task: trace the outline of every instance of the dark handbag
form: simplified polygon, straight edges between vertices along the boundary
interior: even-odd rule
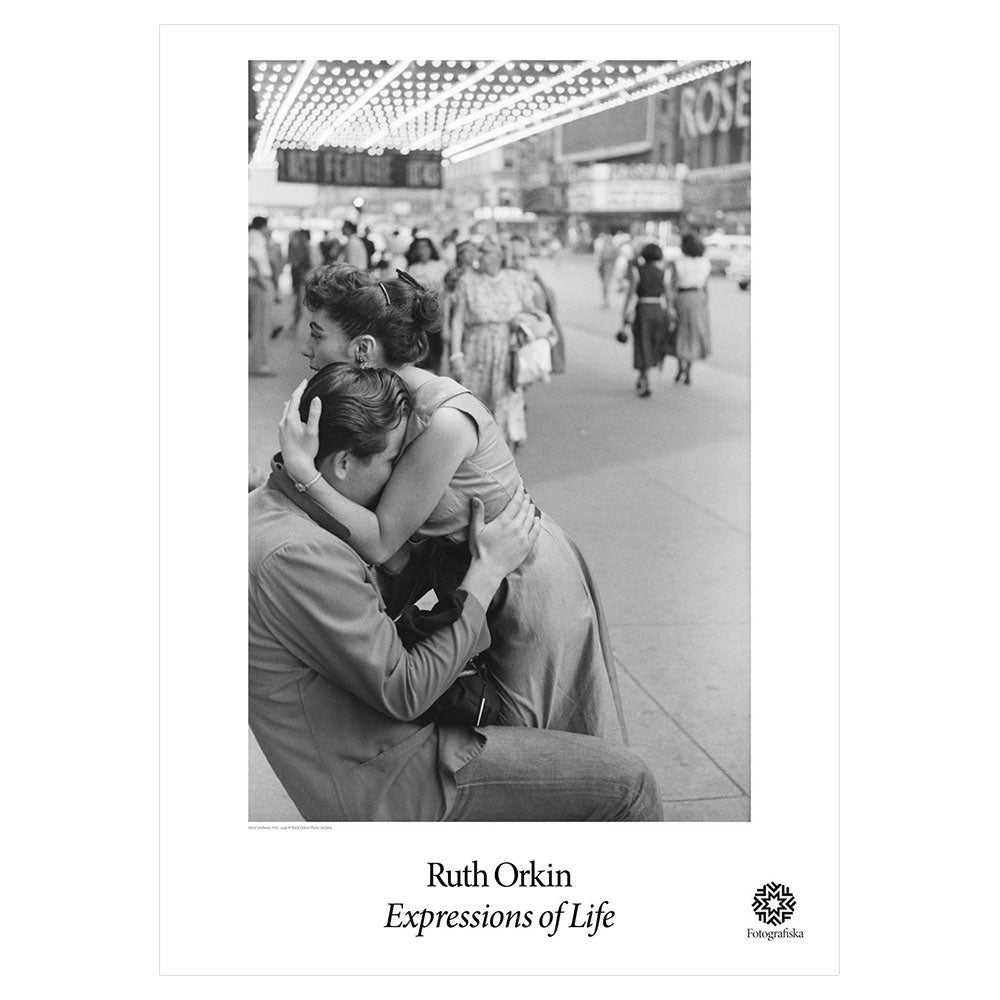
[[[452,684],[419,719],[420,723],[457,726],[497,725],[501,705],[498,691],[489,670],[479,655],[470,661]],[[466,594],[462,589],[442,599],[429,612],[409,604],[396,623],[397,633],[407,649],[458,619],[464,605]]]
[[[449,688],[420,719],[424,724],[431,723],[454,726],[482,726],[498,724],[501,705],[498,692],[489,670],[477,656],[467,664],[466,668]]]
[[[663,346],[663,356],[677,357],[677,338],[679,323],[675,309],[668,309],[666,313],[666,327],[665,342]]]
[[[629,338],[628,335],[631,330],[631,324],[625,321],[616,333],[615,336],[616,340],[620,343],[627,343]]]

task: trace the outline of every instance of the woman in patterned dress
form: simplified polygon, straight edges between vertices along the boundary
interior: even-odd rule
[[[494,240],[487,240],[480,247],[479,270],[465,275],[458,284],[450,319],[451,355],[451,374],[490,410],[507,445],[515,452],[526,439],[526,430],[523,389],[511,385],[510,368],[510,322],[523,311],[536,309],[533,287],[521,273],[502,268],[502,249]]]
[[[396,569],[408,550],[408,541],[431,546],[432,586],[439,595],[452,592],[469,557],[467,540],[472,500],[482,502],[487,523],[500,512],[522,483],[514,459],[488,409],[451,377],[436,376],[415,366],[427,348],[426,330],[436,322],[437,294],[404,280],[378,282],[343,264],[317,270],[306,287],[306,304],[311,311],[310,340],[303,352],[316,372],[335,361],[389,368],[400,374],[412,394],[412,411],[402,452],[374,512],[352,503],[315,474],[321,404],[315,399],[307,413],[299,411],[304,381],[288,404],[280,426],[283,469],[295,483],[308,486],[307,495],[350,531],[349,543],[366,561]],[[484,655],[501,697],[500,723],[607,736],[619,727],[626,739],[607,629],[594,583],[580,551],[548,513],[542,513],[542,529],[532,554],[507,580],[488,610],[489,647]]]

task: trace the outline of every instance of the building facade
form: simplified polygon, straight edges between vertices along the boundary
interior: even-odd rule
[[[718,74],[707,77],[677,91],[674,100],[676,108],[675,148],[676,162],[686,164],[687,170],[684,181],[684,212],[688,223],[701,227],[719,227],[734,233],[750,233],[751,128],[750,123],[750,63],[745,63]]]
[[[604,111],[445,168],[445,186],[451,206],[459,213],[490,207],[515,208],[538,215],[540,226],[572,244],[585,243],[600,231],[626,231],[663,237],[681,228],[722,229],[735,233],[750,233],[750,63],[746,63],[669,91]]]

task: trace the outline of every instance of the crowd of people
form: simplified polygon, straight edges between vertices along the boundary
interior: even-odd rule
[[[268,359],[268,343],[282,334],[284,327],[270,323],[271,306],[281,298],[280,279],[286,262],[290,270],[294,303],[290,332],[297,332],[302,318],[307,276],[318,268],[341,262],[373,277],[393,281],[400,272],[438,295],[439,322],[427,330],[427,351],[416,363],[423,369],[449,376],[468,388],[491,412],[507,445],[515,452],[527,439],[524,393],[526,383],[565,371],[565,345],[554,293],[530,264],[530,244],[526,237],[507,234],[460,240],[457,229],[445,235],[440,251],[432,235],[417,231],[408,236],[397,228],[387,237],[379,234],[381,249],[377,249],[371,233],[360,233],[357,222],[344,221],[339,239],[328,233],[315,245],[308,230],[298,229],[289,235],[287,258],[271,235],[265,217],[257,217],[250,223],[250,374],[258,377],[274,374]],[[517,361],[526,340],[544,341],[549,356],[538,358],[540,343],[533,348],[534,368]]]
[[[305,280],[318,266],[341,262],[378,277],[393,279],[400,270],[439,294],[440,324],[428,333],[428,351],[419,366],[459,381],[489,408],[513,452],[527,440],[524,385],[519,383],[517,358],[526,338],[548,340],[550,356],[538,378],[565,371],[565,338],[554,292],[532,266],[529,238],[505,233],[463,239],[455,229],[445,235],[439,248],[432,234],[418,230],[366,231],[347,219],[336,236],[329,231],[315,244],[308,229],[291,232],[285,253],[269,231],[266,218],[257,217],[250,223],[250,374],[260,376],[273,374],[268,359],[268,344],[286,329],[270,322],[271,306],[281,298],[279,279],[287,264],[294,303],[289,331],[298,333],[302,318]],[[701,238],[688,232],[666,249],[656,240],[646,241],[623,232],[598,232],[593,242],[602,309],[611,308],[613,292],[621,294],[623,305],[618,340],[631,342],[636,394],[642,399],[651,396],[650,371],[663,368],[666,357],[677,358],[674,382],[690,386],[693,362],[711,356],[707,289],[711,269]]]

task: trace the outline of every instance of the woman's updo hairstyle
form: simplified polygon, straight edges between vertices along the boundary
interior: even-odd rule
[[[333,263],[317,267],[304,283],[304,301],[310,311],[322,310],[328,312],[334,319],[332,310],[346,295],[371,283],[373,280],[367,272],[346,263]]]
[[[341,273],[322,279],[324,288],[330,287],[333,292],[321,296],[317,294],[320,284],[312,285],[313,295],[307,286],[306,301],[310,309],[322,308],[332,320],[339,323],[348,339],[369,335],[381,345],[386,365],[393,367],[416,363],[425,357],[429,351],[428,334],[440,328],[438,293],[421,285],[410,278],[378,281],[351,267],[365,279],[354,287],[345,287],[345,275]],[[346,265],[331,265],[342,268]]]

